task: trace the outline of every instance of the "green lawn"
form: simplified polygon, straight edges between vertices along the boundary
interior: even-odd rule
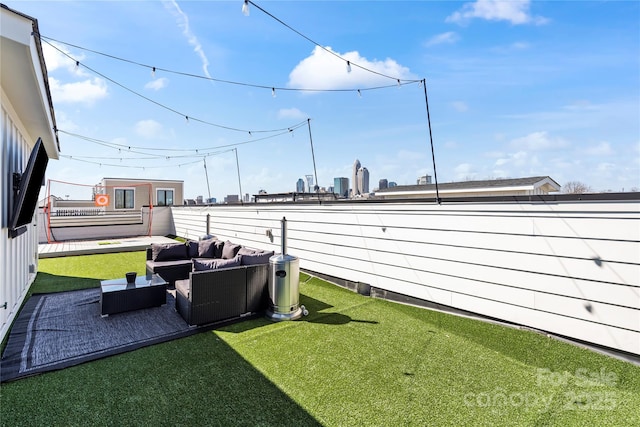
[[[0,390],[0,422],[6,426],[97,425],[335,426],[512,425],[640,425],[640,367],[537,334],[362,296],[305,274],[301,275],[301,301],[311,313],[300,321],[275,323],[262,318],[51,373],[3,384]],[[98,279],[122,276],[131,264],[140,266],[138,273],[144,273],[144,252],[44,259],[32,291],[43,292],[98,285]]]

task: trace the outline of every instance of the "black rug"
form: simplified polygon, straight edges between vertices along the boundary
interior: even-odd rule
[[[175,310],[174,296],[167,292],[167,302],[164,306],[111,315],[107,317],[100,317],[100,289],[93,289],[47,294],[33,295],[26,303],[13,325],[0,365],[0,381],[4,382],[35,374],[68,367],[89,361],[186,336],[206,329],[190,327]]]

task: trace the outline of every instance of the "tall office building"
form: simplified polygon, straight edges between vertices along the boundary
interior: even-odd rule
[[[388,188],[388,180],[386,179],[380,179],[378,188],[381,190],[381,189],[385,189]]]
[[[351,183],[353,187],[352,190],[352,197],[354,197],[359,194],[361,193],[359,188],[358,187],[358,173],[361,168],[361,164],[359,160],[357,159],[356,159],[353,166],[352,178],[352,182]]]
[[[299,178],[296,184],[296,192],[300,193],[304,193],[305,191],[305,183],[303,179],[301,178]]]
[[[358,190],[361,195],[369,193],[369,173],[367,167],[361,167],[358,171],[357,178],[358,182],[357,184]]]
[[[345,198],[349,197],[349,182],[348,178],[344,177],[335,177],[334,180],[333,192],[340,197],[345,197]]]

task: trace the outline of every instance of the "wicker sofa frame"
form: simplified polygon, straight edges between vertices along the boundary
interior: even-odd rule
[[[190,272],[188,279],[179,280],[175,281],[176,291],[176,309],[189,325],[202,325],[230,319],[239,318],[264,311],[268,304],[268,288],[269,264],[254,265],[234,267],[215,270]]]

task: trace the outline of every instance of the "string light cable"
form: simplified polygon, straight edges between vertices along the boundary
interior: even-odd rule
[[[284,128],[265,130],[255,130],[243,129],[214,123],[188,115],[173,108],[152,99],[132,89],[77,60],[53,44],[45,40],[42,40],[63,55],[75,62],[76,66],[81,66],[95,74],[131,93],[151,103],[185,118],[188,122],[193,121],[212,126],[223,129],[251,134],[256,133],[271,133],[284,131],[290,128]]]
[[[355,92],[359,94],[364,91],[371,91],[392,88],[412,84],[419,84],[421,80],[406,80],[393,77],[368,69],[353,62],[345,59],[331,50],[319,45],[318,46],[333,55],[343,60],[350,66],[357,67],[368,72],[376,74],[394,80],[394,84],[355,88],[332,89],[320,88],[295,88],[235,81],[217,78],[191,73],[184,72],[142,63],[84,47],[40,34],[34,33],[44,42],[52,46],[75,62],[78,67],[81,63],[54,46],[52,42],[88,52],[115,60],[127,63],[151,70],[153,76],[157,72],[160,72],[225,84],[269,90],[272,94],[278,91],[301,92]],[[89,68],[83,63],[84,67]]]
[[[404,84],[418,83],[422,80],[406,79],[401,79],[397,77],[391,76],[385,74],[368,68],[348,60],[332,50],[320,44],[275,16],[261,7],[251,0],[243,0],[243,5],[242,9],[244,14],[248,16],[249,5],[253,6],[268,16],[306,40],[330,54],[345,62],[348,72],[351,72],[351,67],[355,67],[367,72],[393,80],[397,83],[390,86],[396,86]]]
[[[122,152],[124,150],[128,153],[141,155],[156,159],[169,158],[200,158],[207,155],[216,154],[215,150],[217,150],[249,144],[275,138],[287,134],[291,134],[296,130],[307,125],[308,119],[291,127],[280,133],[261,137],[234,143],[202,148],[162,148],[138,146],[109,142],[102,140],[65,131],[57,128],[56,132],[63,134]],[[154,151],[160,151],[174,153],[181,153],[188,152],[193,154],[188,155],[182,154],[155,154]],[[125,159],[124,155],[113,158],[116,159]],[[152,150],[150,152],[137,150]],[[125,158],[128,159],[140,159],[138,158]]]

